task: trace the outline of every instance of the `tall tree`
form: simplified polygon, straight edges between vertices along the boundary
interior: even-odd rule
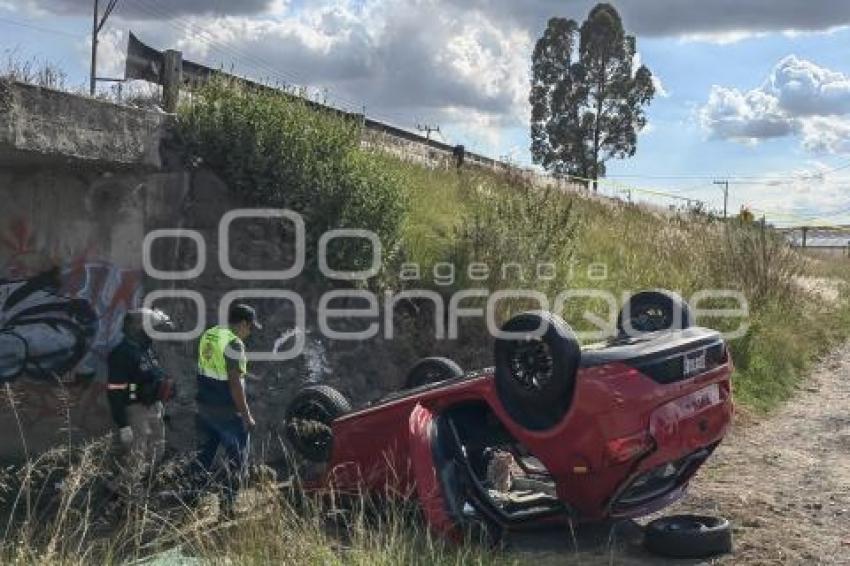
[[[550,18],[546,31],[537,43],[532,57],[531,112],[531,150],[534,161],[558,176],[571,175],[595,180],[605,176],[607,160],[633,157],[637,148],[637,133],[646,126],[644,107],[650,103],[655,93],[651,72],[645,65],[635,70],[636,39],[626,34],[618,12],[610,4],[598,4],[580,27],[575,21],[562,18]]]

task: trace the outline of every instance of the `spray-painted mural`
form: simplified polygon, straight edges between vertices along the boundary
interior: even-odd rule
[[[141,305],[142,295],[141,289],[142,275],[138,270],[122,268],[108,262],[80,258],[65,265],[61,275],[63,294],[86,302],[94,312],[98,322],[97,329],[90,346],[90,357],[83,360],[79,369],[81,374],[92,371],[92,364],[96,364],[98,359],[105,359],[109,351],[121,341],[121,327],[126,311]]]
[[[88,301],[61,295],[60,270],[54,269],[28,279],[16,280],[0,280],[0,382],[8,381],[23,375],[43,379],[58,379],[77,367],[89,353],[98,328],[97,316]]]
[[[121,323],[127,310],[138,305],[141,297],[141,273],[137,270],[121,268],[107,261],[91,259],[95,255],[94,246],[70,258],[59,252],[38,248],[35,231],[26,221],[16,218],[0,236],[0,258],[7,258],[0,265],[0,384],[27,377],[24,387],[15,387],[14,394],[23,424],[34,424],[46,418],[61,417],[71,408],[77,415],[74,427],[87,431],[90,415],[105,413],[106,407],[101,380],[92,379],[108,353],[121,339]],[[99,419],[95,416],[91,421],[94,429]],[[83,385],[68,389],[64,385]]]

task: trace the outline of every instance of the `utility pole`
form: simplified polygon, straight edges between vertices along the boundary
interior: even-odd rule
[[[182,52],[174,50],[166,50],[163,55],[162,84],[162,106],[165,111],[169,113],[174,113],[177,109],[179,101],[179,93],[182,82]]]
[[[90,74],[90,96],[94,96],[96,87],[97,48],[98,44],[98,0],[94,0],[93,16],[92,37],[91,67]]]
[[[417,124],[417,130],[421,132],[426,132],[426,139],[430,140],[430,134],[434,132],[442,134],[439,126],[433,127],[427,124],[423,125]]]
[[[713,184],[715,185],[722,186],[724,191],[724,198],[723,217],[726,221],[728,214],[728,202],[729,184],[729,180],[723,181],[714,181]]]
[[[90,81],[90,95],[94,97],[95,93],[97,80],[97,62],[98,36],[119,0],[108,0],[108,2],[102,18],[99,15],[99,4],[98,0],[94,0],[93,5],[92,47],[91,58]]]

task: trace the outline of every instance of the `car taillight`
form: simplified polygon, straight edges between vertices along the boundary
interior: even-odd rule
[[[655,443],[651,436],[645,432],[644,432],[612,440],[606,444],[606,456],[609,464],[620,464],[625,463],[649,452],[654,449]]]

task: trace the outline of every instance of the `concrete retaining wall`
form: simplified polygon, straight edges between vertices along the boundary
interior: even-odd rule
[[[111,429],[105,394],[105,356],[120,338],[120,324],[127,309],[138,306],[148,292],[162,288],[197,292],[205,299],[200,313],[190,300],[159,304],[172,314],[181,329],[192,329],[202,315],[206,327],[218,322],[219,300],[235,289],[297,290],[307,309],[306,354],[291,362],[253,364],[250,398],[260,426],[257,436],[274,456],[284,405],[294,390],[306,382],[320,380],[334,385],[359,402],[398,387],[411,363],[422,355],[451,355],[470,368],[489,363],[490,349],[464,336],[455,344],[435,343],[426,331],[428,316],[419,311],[395,313],[395,341],[334,342],[317,338],[315,312],[321,289],[308,281],[237,281],[225,274],[218,262],[220,220],[225,213],[240,207],[222,182],[207,170],[185,171],[163,146],[168,117],[30,86],[0,82],[0,266],[0,377],[19,376],[8,389],[0,388],[0,462],[31,455],[58,443],[91,438]],[[159,280],[143,275],[142,240],[154,230],[176,228],[196,231],[206,244],[206,267],[199,277],[184,281]],[[233,264],[240,269],[268,269],[290,265],[292,250],[285,246],[279,224],[255,218],[235,223],[229,239]],[[163,365],[178,381],[178,398],[170,409],[173,419],[168,439],[179,449],[192,447],[196,341],[161,345]],[[363,141],[429,166],[455,167],[451,147],[398,132],[369,128]],[[266,327],[255,338],[251,350],[266,351],[296,322],[291,304],[270,297],[256,300]],[[195,265],[199,260],[196,245],[184,238],[171,238],[152,248],[152,262],[159,270],[178,271]],[[465,166],[505,167],[484,157],[468,154]],[[512,170],[539,185],[558,183],[525,170]],[[565,183],[562,190],[576,190]]]
[[[53,443],[95,435],[109,428],[104,390],[104,356],[120,337],[122,315],[141,300],[143,286],[140,247],[146,228],[146,213],[152,193],[146,186],[160,182],[154,172],[161,168],[160,143],[165,124],[165,117],[36,87],[0,81],[0,303],[0,374],[22,373],[22,377],[0,395],[0,458],[20,457],[24,452],[23,431],[28,451],[37,453]]]
[[[181,329],[192,329],[203,315],[206,327],[218,322],[219,301],[225,293],[238,289],[298,290],[308,310],[308,329],[315,326],[316,291],[310,284],[275,281],[240,282],[225,275],[218,263],[218,227],[223,214],[240,206],[223,183],[207,170],[168,169],[169,157],[161,145],[167,118],[35,87],[3,83],[0,92],[0,246],[0,377],[17,376],[8,389],[0,388],[0,461],[8,461],[41,452],[52,446],[99,436],[111,429],[105,392],[107,352],[121,339],[120,325],[126,310],[140,305],[147,292],[163,288],[199,292],[205,300],[201,314],[189,300],[157,304],[171,313]],[[380,380],[383,375],[401,376],[414,352],[402,352],[395,342],[391,348],[382,343],[329,345],[309,337],[305,356],[288,363],[254,364],[251,369],[258,379],[250,385],[250,399],[260,425],[258,437],[273,455],[283,409],[292,392],[306,381],[321,379],[336,385],[354,398],[363,399],[394,385]],[[164,281],[145,276],[142,264],[142,242],[146,234],[158,229],[194,229],[206,243],[206,267],[200,277],[187,281]],[[178,398],[171,408],[170,444],[180,449],[191,448],[194,430],[192,421],[197,341],[161,344],[162,365],[178,380]],[[235,223],[230,239],[232,264],[243,269],[264,269],[291,264],[291,250],[281,244],[280,226],[264,219]],[[252,348],[268,352],[282,332],[295,326],[292,306],[272,298],[257,300],[266,328],[255,337]],[[190,240],[164,239],[152,248],[152,263],[157,269],[176,271],[197,264],[197,249]]]

